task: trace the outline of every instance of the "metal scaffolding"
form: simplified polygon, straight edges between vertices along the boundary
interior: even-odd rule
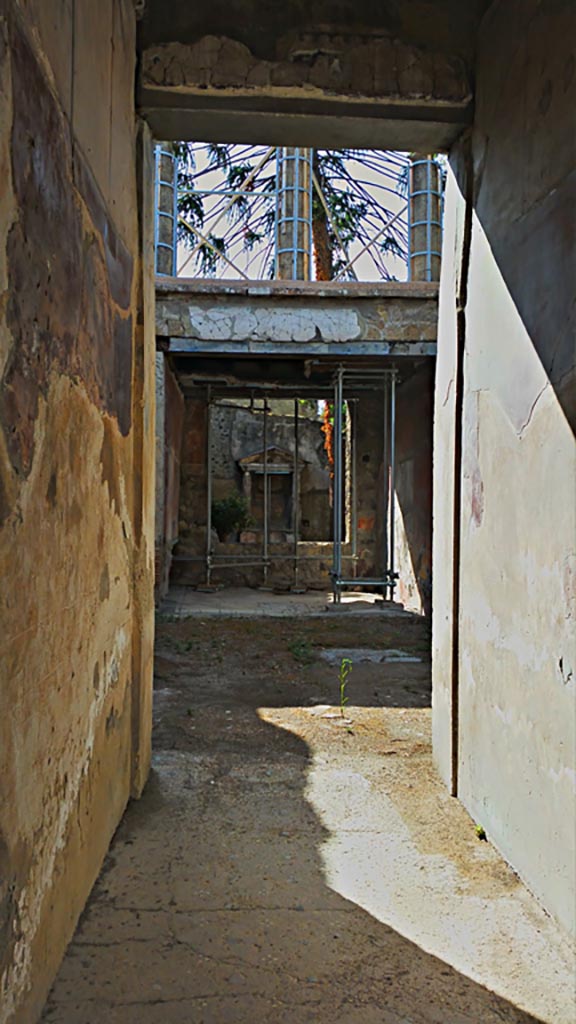
[[[396,388],[398,376],[396,369],[352,369],[339,366],[334,379],[334,482],[333,509],[334,525],[332,583],[334,602],[340,604],[342,591],[349,587],[368,586],[382,590],[384,596],[392,601],[398,575],[395,569],[394,547],[395,541],[395,445],[396,423]],[[351,577],[343,576],[343,545],[346,539],[345,532],[343,493],[344,481],[344,412],[346,399],[346,384],[355,391],[363,387],[372,389],[383,388],[383,461],[384,471],[382,576],[363,578],[356,575],[357,553],[357,452],[355,423],[352,427],[351,512],[351,536],[354,573]]]
[[[213,489],[212,434],[211,411],[214,406],[226,407],[226,403],[213,396],[210,386],[206,391],[207,415],[206,442],[206,546],[205,559],[207,588],[212,585],[212,574],[215,569],[261,567],[263,572],[262,585],[267,586],[271,562],[279,560],[293,563],[293,587],[298,588],[298,562],[303,557],[298,554],[299,510],[299,431],[298,400],[294,399],[294,436],[292,502],[293,548],[292,555],[285,553],[275,555],[270,553],[270,509],[271,503],[270,486],[271,476],[268,459],[269,451],[268,441],[270,408],[267,395],[264,391],[260,396],[262,403],[260,408],[256,408],[255,399],[251,399],[251,411],[262,413],[262,432],[263,454],[262,474],[263,480],[263,522],[261,555],[258,557],[251,553],[244,555],[215,555],[212,549],[212,509]]]
[[[335,603],[340,603],[342,592],[347,588],[364,586],[381,590],[384,597],[392,601],[398,576],[394,559],[395,525],[395,446],[397,369],[353,369],[338,365],[333,378],[334,434],[333,447],[333,486],[332,590]],[[292,589],[299,592],[301,567],[304,562],[324,561],[326,556],[305,554],[300,549],[300,425],[298,399],[294,397],[292,469],[292,551],[274,553],[270,547],[271,475],[274,471],[269,462],[269,396],[266,385],[253,388],[250,409],[262,414],[262,537],[260,554],[216,554],[213,549],[212,532],[213,470],[212,437],[212,408],[227,405],[210,385],[206,389],[207,416],[206,437],[206,537],[204,561],[206,586],[211,588],[214,571],[225,569],[261,568],[262,586],[267,588],[271,566],[277,562],[292,563]],[[358,575],[358,509],[357,426],[362,392],[373,395],[381,390],[383,399],[383,474],[381,575],[367,578]],[[348,516],[344,510],[347,458],[348,462],[347,488]],[[280,386],[274,389],[274,397],[281,397],[285,390]],[[343,572],[344,563],[350,568],[348,576]],[[346,415],[348,430],[343,426]],[[293,385],[285,391],[293,393]]]
[[[321,207],[333,237],[335,249],[340,254],[334,280],[358,280],[358,264],[367,254],[386,279],[381,260],[390,239],[399,239],[402,249],[407,236],[407,280],[434,281],[439,279],[442,238],[443,199],[443,172],[438,159],[431,156],[412,157],[408,163],[408,201],[402,201],[398,190],[398,209],[365,229],[359,248],[356,240],[347,240],[327,197],[326,189],[313,169],[313,149],[293,147],[256,147],[254,161],[243,179],[230,186],[225,179],[213,188],[178,188],[178,160],[170,144],[156,144],[155,149],[155,218],[156,274],[173,276],[177,271],[178,199],[193,195],[200,204],[203,213],[198,222],[183,216],[182,222],[196,239],[180,268],[181,274],[200,253],[211,254],[214,275],[246,279],[260,279],[271,275],[280,280],[311,280],[313,276],[313,204]],[[198,172],[198,186],[206,173],[223,175],[225,171],[205,168]],[[275,173],[259,184],[271,161],[276,163]],[[268,241],[263,225],[273,221]],[[255,217],[259,229],[254,233],[248,229]],[[390,187],[377,181],[374,186],[390,192]],[[205,213],[202,205],[205,199],[209,202]],[[209,201],[215,197],[219,200],[213,206]]]

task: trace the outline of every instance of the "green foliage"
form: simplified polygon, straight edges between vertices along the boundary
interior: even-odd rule
[[[313,649],[308,639],[300,637],[289,641],[287,645],[290,652],[296,661],[305,666],[311,665],[314,659]]]
[[[329,401],[325,401],[325,405],[327,408],[327,414],[325,418],[325,422],[328,422],[331,426],[335,425],[334,403]],[[346,416],[346,402],[343,402],[342,409],[342,417],[344,428],[345,430]]]
[[[483,841],[487,841],[487,836],[485,830],[483,826],[478,823],[475,828],[475,832],[478,839]]]
[[[274,276],[274,239],[276,208],[275,196],[276,178],[274,157],[264,163],[254,175],[257,164],[266,154],[267,147],[229,144],[181,143],[176,146],[178,158],[178,238],[189,248],[194,250],[195,272],[207,276],[229,272],[231,268],[223,255],[235,262],[241,252],[251,254],[246,266],[258,267],[259,276]],[[407,157],[402,153],[351,149],[337,151],[316,149],[313,156],[314,172],[322,190],[329,218],[315,188],[312,197],[313,222],[325,225],[324,235],[331,255],[331,277],[348,266],[348,246],[355,242],[365,244],[386,224],[391,214],[388,200],[407,185]],[[406,256],[407,242],[404,225],[397,220],[370,252],[383,279],[392,277],[386,261],[391,256]],[[221,176],[218,189],[243,193],[235,196],[224,195],[211,199],[202,194],[203,190],[214,186],[214,174]],[[198,230],[207,237],[214,248],[199,243]],[[220,239],[210,235],[210,225],[217,222]],[[345,271],[345,277],[354,278],[354,269]]]
[[[356,201],[353,195],[349,189],[339,192],[330,184],[325,182],[324,187],[325,198],[332,217],[332,221],[337,229],[340,237],[344,244],[352,242],[358,234],[359,223],[367,215],[367,203],[363,201]],[[334,236],[334,246],[338,242]]]
[[[198,258],[202,274],[209,276],[213,276],[218,265],[220,254],[226,254],[226,243],[224,238],[209,234],[208,239],[209,245],[203,242],[198,248]]]
[[[207,147],[210,166],[224,170],[228,170],[231,165],[231,147],[226,144],[216,144],[210,143]]]
[[[250,228],[246,228],[244,232],[244,245],[247,251],[251,252],[256,244],[262,240],[263,236],[261,233],[254,231]]]
[[[339,671],[340,703],[340,711],[343,718],[344,716],[344,712],[349,700],[345,693],[347,682],[353,666],[352,660],[348,658],[342,658]]]
[[[193,246],[197,240],[197,236],[192,228],[202,229],[204,221],[204,206],[203,199],[195,190],[196,164],[194,148],[184,143],[178,143],[173,147],[178,163],[178,216],[177,237],[188,245]]]
[[[389,253],[403,259],[404,254],[396,239],[392,237],[386,237],[380,244],[380,251],[383,253]]]
[[[222,542],[230,533],[243,530],[252,525],[253,520],[250,515],[246,499],[237,492],[231,492],[227,497],[213,502],[212,507],[212,524],[218,535]]]
[[[171,647],[180,654],[185,654],[189,652],[194,649],[195,645],[194,641],[190,640],[186,641],[177,638],[171,637],[168,641]]]
[[[183,232],[193,226],[197,227],[201,230],[204,220],[204,206],[202,201],[202,197],[192,191],[188,191],[182,193],[179,197],[179,213],[180,217],[184,218],[184,223],[181,225],[180,236],[183,237]],[[196,237],[194,231],[189,231],[193,244]]]

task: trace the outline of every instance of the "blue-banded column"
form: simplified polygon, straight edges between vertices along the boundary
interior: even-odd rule
[[[284,280],[311,280],[312,232],[312,150],[296,147],[279,147],[277,151],[276,183],[277,189],[275,244],[275,277]]]
[[[177,271],[177,159],[172,147],[168,144],[157,144],[154,151],[155,163],[155,269],[156,275],[175,276]]]
[[[442,174],[440,166],[432,156],[415,156],[411,159],[409,183],[409,281],[439,281],[440,271],[442,240]]]

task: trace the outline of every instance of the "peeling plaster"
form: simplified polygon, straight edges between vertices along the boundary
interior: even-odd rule
[[[459,58],[419,48],[385,36],[379,37],[324,35],[316,33],[294,41],[285,59],[272,61],[256,58],[243,43],[221,36],[207,35],[195,43],[187,45],[176,42],[158,45],[145,50],[142,63],[142,80],[144,86],[192,90],[268,90],[285,96],[300,90],[308,92],[342,94],[350,101],[357,97],[378,97],[451,101],[464,105],[471,99],[471,85],[465,63]]]
[[[57,35],[50,35],[50,14],[39,3],[18,9],[8,0],[7,17],[0,19],[0,66],[0,168],[6,188],[0,193],[0,234],[7,246],[0,249],[0,469],[0,570],[5,583],[0,598],[3,627],[0,644],[7,713],[1,717],[3,792],[0,830],[7,843],[9,893],[1,892],[7,940],[0,962],[2,993],[0,1021],[37,1019],[52,976],[130,794],[132,763],[139,757],[143,784],[147,759],[133,720],[134,706],[145,697],[152,583],[145,535],[137,550],[134,524],[135,484],[154,463],[141,464],[134,430],[145,414],[131,392],[143,393],[141,362],[135,368],[137,237],[133,92],[134,47],[133,14],[128,0],[118,0],[113,56],[108,32],[100,41],[106,52],[98,54],[95,40],[90,39],[90,64],[118,69],[114,108],[93,119],[94,97],[75,95],[76,122],[87,126],[111,160],[122,165],[112,184],[98,180],[71,126],[68,85],[73,84],[66,24]],[[88,0],[76,0],[78,17],[89,9]],[[88,40],[76,38],[76,62]],[[2,51],[5,31],[11,34],[7,52]]]
[[[324,337],[338,342],[359,338],[361,333],[357,315],[352,311],[343,311],[334,316],[327,311],[316,315],[312,325],[308,314],[297,310],[284,310],[276,311],[273,307],[259,316],[245,308],[232,308],[228,305],[226,309],[199,313],[194,307],[189,307],[189,331],[193,337],[209,341],[228,340],[233,338],[254,339],[265,335],[271,342],[280,341],[306,341]]]
[[[7,1024],[18,1006],[19,1000],[28,987],[33,969],[32,952],[32,940],[36,934],[40,923],[45,893],[49,891],[59,853],[64,849],[69,829],[70,817],[77,802],[82,782],[89,766],[94,747],[95,735],[103,708],[108,700],[108,689],[118,681],[121,661],[128,647],[129,618],[116,632],[112,641],[112,649],[105,684],[90,705],[84,740],[83,756],[77,758],[73,765],[73,774],[67,776],[66,799],[59,802],[57,814],[50,836],[43,835],[43,848],[48,851],[48,859],[43,861],[36,857],[26,888],[22,890],[17,902],[18,914],[22,929],[21,935],[15,945],[13,963],[0,978],[0,991],[7,993],[5,1002],[0,1009],[0,1024]],[[36,894],[34,899],[29,898],[31,892]]]
[[[333,295],[326,289],[311,286],[305,290],[262,289],[253,294],[254,289],[246,289],[246,294],[236,294],[237,290],[228,289],[214,295],[199,288],[194,280],[183,281],[172,292],[165,285],[159,292],[156,308],[157,335],[196,343],[243,344],[299,344],[306,345],[371,343],[404,346],[417,343],[435,343],[437,328],[437,298],[424,289],[420,292],[409,284],[397,286],[384,298],[378,292],[338,289]]]

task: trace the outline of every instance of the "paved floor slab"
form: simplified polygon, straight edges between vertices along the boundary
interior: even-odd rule
[[[340,603],[334,603],[332,593],[321,591],[308,591],[304,593],[280,592],[245,587],[214,589],[210,591],[181,586],[173,588],[163,603],[160,614],[163,619],[213,616],[234,617],[307,618],[319,616],[350,614],[397,616],[407,616],[401,605],[394,602],[385,601],[376,593],[347,592],[342,594]]]
[[[439,783],[430,756],[430,687],[427,624],[413,617],[278,618],[192,618],[158,625],[154,768],[143,798],[129,807],[49,998],[43,1024],[403,1024],[574,1024],[573,955],[567,942],[490,843],[478,840],[474,823]],[[408,663],[356,663],[349,678],[346,717],[339,713],[337,668],[319,657],[322,651],[351,647],[404,651],[421,660]]]

